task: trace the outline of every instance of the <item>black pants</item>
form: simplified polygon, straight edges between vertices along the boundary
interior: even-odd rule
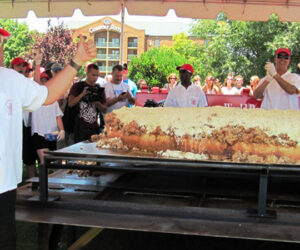
[[[87,140],[90,140],[91,136],[95,134],[99,134],[100,132],[100,128],[89,128],[77,126],[75,126],[74,133],[74,139],[75,143]]]
[[[0,194],[0,249],[3,250],[15,250],[16,248],[16,232],[15,215],[16,193],[16,189]]]

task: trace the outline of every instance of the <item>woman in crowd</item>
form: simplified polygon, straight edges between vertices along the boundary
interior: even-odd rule
[[[32,122],[31,130],[33,143],[35,150],[36,150],[41,164],[44,164],[44,160],[45,152],[51,150],[56,150],[56,140],[50,141],[49,139],[45,138],[45,134],[49,134],[57,132],[57,140],[63,140],[65,136],[65,133],[63,125],[62,118],[63,114],[59,107],[58,102],[54,102],[54,103],[50,105],[44,106],[33,112],[32,113]],[[40,84],[43,85],[51,78],[46,74],[48,73],[43,72],[40,77]]]
[[[214,79],[212,75],[210,75],[206,77],[205,82],[205,86],[201,89],[203,90],[205,94],[222,94],[221,89],[220,83],[218,81],[218,86],[215,84]]]
[[[231,74],[230,74],[225,78],[224,83],[224,87],[222,87],[221,91],[223,95],[238,95],[239,93],[237,88],[233,86],[234,76]]]
[[[148,87],[147,83],[145,79],[140,79],[137,84],[139,89],[140,90],[144,89],[148,89]]]
[[[250,90],[250,94],[253,95],[253,93],[257,86],[260,80],[260,78],[256,75],[252,75],[254,76],[251,76],[250,80],[250,84],[249,86]]]
[[[195,75],[193,79],[193,81],[194,85],[195,85],[200,88],[202,88],[201,83],[202,80],[200,76],[199,75]]]
[[[168,81],[164,86],[164,88],[168,89],[168,91],[172,90],[173,89],[177,86],[177,79],[178,79],[176,74],[175,73],[171,73],[168,77],[167,79]]]

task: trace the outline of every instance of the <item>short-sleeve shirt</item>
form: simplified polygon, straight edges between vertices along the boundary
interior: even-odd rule
[[[81,99],[77,105],[78,105],[78,114],[76,117],[76,123],[80,123],[80,127],[91,128],[97,128],[100,126],[98,122],[98,113],[99,113],[95,105],[84,100],[84,99],[85,98]],[[82,81],[74,84],[71,89],[69,95],[71,95],[75,97],[82,93],[85,87],[92,87],[84,81]],[[105,95],[104,88],[101,94],[101,103],[105,103]]]
[[[105,85],[105,94],[107,99],[110,99],[118,96],[123,92],[127,92],[128,90],[131,95],[132,95],[130,91],[129,87],[126,83],[122,82],[119,84],[115,84],[110,82]],[[107,108],[107,113],[108,113],[116,109],[118,109],[124,107],[124,106],[129,107],[129,103],[128,99],[124,99],[124,100],[118,102],[108,107]]]
[[[292,109],[299,110],[298,98],[297,94],[289,95],[286,91],[281,88],[278,82],[274,79],[267,85],[263,94],[264,95],[262,103],[261,108],[269,110],[272,109],[279,109],[283,110],[288,109]],[[281,75],[282,78],[300,90],[300,76],[294,73],[287,71],[285,74]],[[264,82],[265,78],[264,78],[260,81],[258,86]]]
[[[227,95],[238,95],[239,93],[238,89],[235,87],[231,87],[233,88],[229,89],[226,87],[222,87],[221,90],[222,94]]]
[[[167,107],[204,107],[208,106],[206,96],[202,90],[198,87],[192,83],[188,88],[186,88],[179,83],[176,87],[169,92],[166,100],[164,106]]]
[[[18,183],[22,181],[22,108],[28,111],[32,111],[40,108],[47,98],[48,92],[47,87],[39,85],[39,84],[25,77],[19,73],[13,70],[0,67],[0,115],[1,119],[0,126],[0,194],[16,188]]]
[[[56,118],[59,116],[62,118],[63,114],[58,104],[58,102],[53,102],[55,103],[45,106],[43,106],[37,110],[33,112],[32,111],[31,131],[32,136],[35,132],[36,133],[41,136],[44,136],[45,134],[54,132],[58,131],[58,127]]]

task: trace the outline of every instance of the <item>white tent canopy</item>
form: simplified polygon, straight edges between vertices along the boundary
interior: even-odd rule
[[[127,8],[129,14],[134,15],[150,15],[163,16],[167,14],[170,9],[174,9],[178,17],[187,17],[203,19],[212,19],[216,18],[219,12],[225,12],[230,20],[242,20],[267,21],[271,13],[276,13],[281,21],[300,21],[300,0],[0,0],[0,18],[17,18],[26,17],[29,10],[33,10],[38,17],[61,17],[72,16],[75,9],[80,9],[84,15],[110,15],[119,14],[123,6]]]

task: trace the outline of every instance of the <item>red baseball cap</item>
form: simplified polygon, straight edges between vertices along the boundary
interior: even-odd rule
[[[42,72],[40,75],[40,79],[45,78],[47,78],[48,81],[50,79],[48,74],[46,72]]]
[[[27,63],[22,57],[17,57],[13,59],[11,63],[11,67],[14,65],[19,65],[25,63],[26,67],[28,65],[28,61]]]
[[[0,35],[5,36],[10,36],[10,33],[7,31],[1,28],[0,29]]]
[[[193,69],[192,65],[188,64],[184,64],[181,66],[179,66],[175,69],[179,70],[182,69],[188,71],[192,74],[194,73],[194,69]]]
[[[280,53],[285,53],[290,56],[291,56],[291,53],[289,49],[287,48],[280,48],[276,50],[275,55],[276,55]]]

